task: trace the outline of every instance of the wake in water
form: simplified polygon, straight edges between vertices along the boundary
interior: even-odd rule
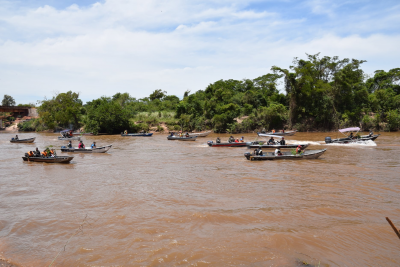
[[[334,146],[377,146],[377,145],[374,141],[370,140],[366,140],[368,141],[356,141],[349,143],[346,144],[342,143],[331,143],[325,145]],[[323,141],[321,141],[321,143],[326,143]]]
[[[304,144],[317,145],[321,145],[321,143],[320,142],[310,141],[304,141],[290,140],[286,140],[287,144]]]

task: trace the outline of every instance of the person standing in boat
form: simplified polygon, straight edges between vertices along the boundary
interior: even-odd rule
[[[35,158],[36,157],[40,157],[41,154],[37,147],[36,148],[36,149],[34,153]]]
[[[85,147],[85,146],[81,140],[78,146],[79,149],[84,149]]]
[[[91,146],[92,149],[96,148],[96,142],[93,142]]]
[[[216,143],[221,143],[221,139],[218,137],[217,136]]]
[[[189,137],[189,133],[187,131],[186,133],[186,137],[188,138]]]
[[[280,145],[286,145],[284,138],[283,136],[280,142]]]

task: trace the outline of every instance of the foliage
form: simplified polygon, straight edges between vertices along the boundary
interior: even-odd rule
[[[7,95],[5,94],[3,99],[2,102],[2,106],[15,106],[16,104],[16,103],[13,97],[9,95]]]
[[[82,106],[82,102],[79,98],[79,93],[75,93],[71,91],[66,92],[68,93],[61,93],[49,100],[45,99],[46,100],[41,101],[41,105],[38,109],[39,115],[43,122],[47,127],[49,129],[56,129],[56,127],[68,127],[72,124],[73,128],[78,128],[80,125],[80,118],[83,112]]]

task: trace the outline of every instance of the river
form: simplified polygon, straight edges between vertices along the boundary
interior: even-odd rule
[[[306,263],[316,266],[400,266],[400,241],[384,217],[388,217],[400,229],[400,133],[384,133],[376,140],[377,146],[330,146],[316,144],[328,135],[336,138],[337,133],[299,133],[286,139],[314,142],[308,149],[328,148],[327,152],[318,159],[293,161],[288,160],[255,162],[246,160],[243,155],[247,148],[211,148],[206,145],[206,140],[215,140],[216,134],[190,142],[167,141],[165,134],[156,134],[152,137],[90,136],[82,138],[87,146],[96,141],[98,146],[112,144],[112,148],[105,154],[69,154],[75,157],[71,164],[54,164],[23,162],[21,158],[25,152],[50,145],[58,148],[67,142],[57,140],[57,134],[33,133],[19,133],[20,138],[36,137],[35,144],[16,144],[8,142],[12,134],[0,133],[0,256],[22,266],[49,266],[54,259],[54,266],[302,266]],[[246,140],[254,140],[257,134],[244,134]],[[218,135],[227,140],[229,135]]]

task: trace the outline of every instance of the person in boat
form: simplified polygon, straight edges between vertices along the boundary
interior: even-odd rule
[[[28,154],[28,157],[33,157],[34,155],[33,151],[30,151],[26,154]]]
[[[216,143],[221,143],[221,139],[218,137],[217,136]]]
[[[185,136],[188,138],[189,137],[189,133],[187,131]]]
[[[174,136],[174,132],[171,132],[170,135],[172,138]]]
[[[353,133],[352,131],[349,136],[350,139],[353,139],[354,138]]]
[[[254,149],[253,154],[254,155],[258,155],[258,149]]]
[[[235,143],[239,143],[239,139],[235,139],[234,143],[235,141]]]
[[[275,145],[275,141],[273,137],[271,137],[267,144],[270,145]]]
[[[35,158],[36,157],[40,157],[41,154],[37,147],[36,148],[36,149],[34,153]]]
[[[372,137],[373,136],[373,132],[372,131],[369,133],[369,137]]]
[[[78,146],[79,149],[84,149],[85,147],[85,146],[81,140]]]
[[[286,132],[284,131],[286,130],[282,129],[282,133]]]
[[[275,129],[272,129],[272,133],[274,134],[275,133]]]
[[[126,129],[124,132],[125,136],[128,132]]]
[[[282,156],[282,154],[279,148],[278,147],[275,151],[275,156]]]
[[[96,148],[96,142],[93,142],[91,146],[92,149]]]
[[[257,150],[257,155],[262,156],[263,154],[263,150],[262,152],[261,145]]]
[[[56,155],[56,153],[54,149],[51,149],[50,152],[50,157],[53,157],[53,159]]]
[[[244,142],[244,138],[243,135],[240,139],[240,142]]]
[[[266,133],[266,129],[264,127],[261,132],[262,133],[266,134],[264,133]]]
[[[230,136],[228,142],[230,143],[235,142],[235,138],[232,136]]]
[[[67,146],[68,148],[72,148],[72,141],[69,141],[68,145]]]
[[[296,154],[301,154],[302,152],[302,150],[301,145],[297,145],[299,146],[296,148]]]
[[[16,137],[15,136],[14,140],[19,140],[19,138],[17,134]]]
[[[284,139],[284,138],[283,136],[280,142],[280,145],[286,145],[286,143]]]

